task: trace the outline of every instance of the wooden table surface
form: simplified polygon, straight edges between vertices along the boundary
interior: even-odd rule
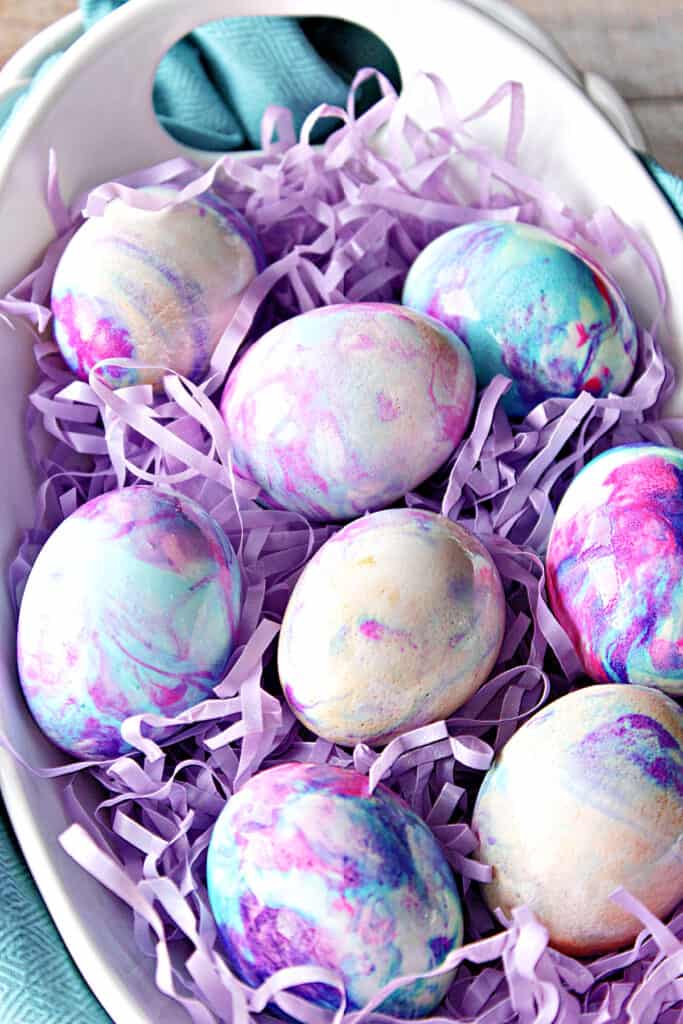
[[[683,176],[683,0],[517,0],[517,5],[531,15],[556,38],[577,67],[598,72],[612,81],[631,106],[649,142],[650,150],[661,163]],[[44,26],[72,10],[75,0],[0,0],[0,66],[21,45]]]

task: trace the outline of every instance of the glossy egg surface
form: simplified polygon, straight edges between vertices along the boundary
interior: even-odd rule
[[[280,680],[293,711],[310,730],[329,740],[351,745],[361,741],[382,743],[407,730],[448,717],[470,697],[487,678],[499,653],[505,626],[505,602],[499,574],[488,552],[472,534],[444,517],[417,509],[402,508],[378,512],[354,521],[326,542],[306,567],[293,592],[283,620],[278,657]]]
[[[369,796],[367,778],[357,772],[328,765],[285,763],[254,776],[231,798],[215,825],[209,848],[207,874],[210,902],[231,968],[248,984],[256,987],[278,969],[300,965],[317,965],[334,971],[345,983],[349,1010],[360,1008],[392,979],[437,968],[450,950],[462,943],[463,929],[460,902],[451,871],[430,829],[400,799],[381,785]],[[437,978],[420,980],[398,990],[381,1007],[387,1012],[409,1018],[425,1015],[441,1001],[453,977],[448,973]],[[322,1006],[337,1006],[338,992],[322,982],[299,986],[294,992]]]
[[[480,840],[479,858],[493,867],[493,882],[484,887],[487,903],[508,913],[516,906],[527,905],[549,930],[551,946],[573,955],[587,956],[616,949],[632,941],[644,926],[608,898],[617,887],[624,887],[659,917],[665,917],[683,897],[683,713],[673,700],[653,688],[593,684],[561,698],[540,711],[508,741],[483,782],[473,816],[473,827]]]
[[[343,520],[393,503],[436,471],[452,453],[468,425],[474,399],[474,374],[469,354],[461,341],[434,321],[396,305],[364,303],[318,308],[278,325],[256,342],[229,376],[221,407],[231,438],[236,471],[260,486],[270,504],[319,520]]]
[[[486,386],[497,373],[509,377],[514,383],[502,401],[510,414],[521,417],[542,400],[555,396],[574,397],[585,390],[597,396],[623,392],[631,379],[637,355],[637,330],[623,296],[615,282],[590,258],[568,242],[535,227],[515,222],[479,221],[453,229],[436,239],[420,254],[408,273],[403,295],[405,305],[432,315],[460,336],[472,354],[480,388]]]
[[[79,758],[114,757],[130,748],[120,735],[120,724],[130,715],[155,712],[168,718],[210,696],[225,672],[239,623],[243,587],[235,553],[218,524],[194,501],[161,489],[138,486],[104,494],[79,508],[58,526],[44,545],[29,576],[20,610],[17,647],[20,679],[28,704],[39,726],[54,743]]]
[[[113,387],[143,383],[160,383],[165,367],[198,382],[206,373],[215,346],[231,318],[244,290],[265,262],[261,246],[248,223],[215,192],[210,191],[194,199],[158,212],[135,208],[116,198],[106,206],[102,215],[88,218],[67,245],[55,272],[51,296],[54,337],[68,366],[84,380],[93,366],[104,358],[127,358],[145,364],[142,369],[111,366],[100,369],[103,379]],[[145,188],[154,197],[170,197],[179,190],[172,185]]]
[[[676,695],[683,695],[683,453],[679,449],[649,445],[615,447],[592,460],[571,483],[560,504],[552,527],[546,559],[548,586],[553,611],[573,641],[587,674],[597,681],[631,683],[655,686]]]

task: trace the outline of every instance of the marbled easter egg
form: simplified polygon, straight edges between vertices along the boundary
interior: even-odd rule
[[[500,576],[488,552],[474,536],[445,517],[417,509],[404,508],[377,512],[352,522],[326,542],[306,566],[293,591],[281,627],[278,656],[279,676],[287,699],[295,714],[311,731],[329,740],[350,745],[360,742],[384,743],[400,733],[450,716],[485,682],[498,656],[504,633],[505,605]]]
[[[54,337],[68,366],[83,380],[100,359],[122,357],[138,361],[150,369],[102,368],[101,377],[112,386],[161,382],[164,366],[198,382],[204,375],[221,333],[226,328],[244,290],[265,262],[261,246],[247,222],[213,190],[196,198],[161,211],[138,210],[118,198],[107,205],[102,215],[89,218],[77,231],[63,253],[55,273],[51,297],[54,320]],[[173,196],[179,189],[166,185],[142,190],[154,196]]]
[[[514,381],[502,402],[512,416],[522,416],[539,403],[552,396],[574,397],[584,390],[598,396],[623,392],[631,378],[637,355],[637,330],[623,296],[615,282],[586,255],[574,246],[538,228],[519,223],[480,221],[456,228],[435,239],[418,257],[408,273],[403,295],[404,304],[432,315],[460,336],[471,351],[480,388],[486,385],[499,373]]]
[[[450,951],[462,943],[463,927],[459,898],[451,871],[430,829],[399,798],[380,784],[370,796],[367,777],[352,770],[327,765],[288,763],[254,776],[230,799],[214,827],[208,853],[207,878],[210,903],[232,970],[254,988],[279,969],[313,964],[334,971],[344,982],[349,1010],[361,1008],[389,982],[405,975],[427,972],[439,966]],[[424,1015],[440,1003],[453,979],[450,972],[401,987],[382,1004],[382,1010],[408,1019]],[[325,1008],[338,1006],[338,992],[325,983],[308,983],[292,991]]]
[[[235,554],[219,525],[195,501],[157,488],[137,486],[107,493],[86,503],[61,523],[44,544],[28,579],[20,610],[17,648],[20,680],[32,714],[43,731],[58,746],[80,758],[109,758],[130,749],[120,735],[120,725],[127,716],[151,712],[170,717],[211,696],[212,688],[223,678],[240,618],[242,582]]]
[[[610,684],[589,686],[559,699],[534,716],[508,741],[484,779],[474,811],[473,827],[480,840],[479,859],[493,867],[493,881],[483,888],[488,905],[506,912],[526,904],[549,930],[551,946],[573,955],[591,955],[619,948],[634,939],[643,924],[608,898],[616,888],[623,887],[657,915],[664,918],[683,897],[683,713],[672,699],[653,689]]]
[[[550,536],[546,560],[549,595],[553,611],[571,639],[588,675],[597,681],[629,683],[656,686],[673,694],[683,695],[683,452],[677,449],[644,444],[613,448],[594,459],[574,479],[560,503]]]
[[[443,464],[461,439],[471,416],[475,384],[470,356],[461,341],[435,321],[397,305],[364,303],[318,308],[276,326],[253,345],[228,379],[222,402],[222,412],[230,432],[235,466],[239,474],[259,485],[272,504],[320,520],[346,520],[362,512],[387,506],[421,483]]]

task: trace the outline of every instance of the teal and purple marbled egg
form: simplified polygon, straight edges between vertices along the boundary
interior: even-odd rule
[[[380,511],[353,521],[327,541],[306,566],[293,591],[283,620],[278,649],[278,673],[289,704],[307,728],[328,740],[348,745],[386,742],[398,734],[446,718],[467,701],[489,675],[500,650],[505,628],[505,602],[501,580],[492,558],[477,538],[445,517],[412,507]]]
[[[615,282],[577,247],[538,228],[519,223],[480,221],[456,228],[435,239],[418,257],[408,273],[403,295],[405,305],[432,315],[457,334],[467,345],[473,357],[479,387],[484,387],[499,373],[514,381],[503,402],[510,415],[522,416],[541,401],[554,396],[576,397],[583,390],[597,396],[623,392],[632,376],[637,354],[637,330],[623,296]]]
[[[215,192],[211,190],[196,198],[159,212],[135,208],[118,199],[109,203],[101,216],[91,217],[80,227],[67,246],[55,272],[50,304],[54,315],[54,337],[68,366],[84,380],[99,359],[124,358],[139,361],[150,369],[103,368],[100,375],[112,387],[161,381],[164,366],[198,382],[204,375],[219,338],[228,324],[244,290],[265,263],[261,246],[247,222]],[[179,188],[167,185],[142,189],[153,197],[172,198]]]
[[[31,712],[44,733],[61,748],[80,758],[109,758],[130,749],[120,735],[120,724],[130,715],[154,712],[169,718],[208,697],[224,675],[240,618],[242,583],[235,554],[218,524],[194,501],[161,489],[137,486],[105,494],[83,505],[56,528],[42,549],[28,579],[20,610],[17,647],[20,679]]]
[[[312,310],[276,326],[253,345],[229,377],[220,407],[231,437],[236,472],[259,485],[270,504],[301,513],[313,520],[342,520],[392,504],[435,472],[451,455],[468,426],[474,399],[475,379],[469,352],[457,337],[431,319],[395,304],[366,303],[337,305]]]
[[[475,808],[472,824],[480,839],[479,858],[493,867],[493,881],[483,889],[490,908],[500,907],[507,915],[515,906],[527,905],[548,929],[553,947],[581,957],[609,951],[631,942],[643,924],[608,898],[617,887],[623,887],[658,916],[665,917],[683,898],[683,712],[672,699],[651,688],[611,684],[588,686],[556,701],[530,719],[507,743],[484,779]]]
[[[680,449],[643,444],[613,448],[590,462],[572,482],[560,503],[550,536],[546,561],[549,596],[555,614],[569,635],[588,675],[597,681],[629,683],[656,686],[675,695],[683,696],[683,453]]]
[[[381,785],[369,796],[367,778],[355,771],[325,765],[288,763],[256,775],[231,798],[214,827],[208,852],[207,877],[210,903],[230,966],[249,986],[256,987],[277,970],[298,965],[318,965],[338,974],[345,985],[349,1010],[363,1007],[386,983],[405,975],[423,973],[440,965],[448,953],[462,943],[463,927],[459,898],[451,871],[430,829],[399,798]],[[383,1003],[382,1010],[407,1018],[423,1016],[439,1004],[451,983],[452,973],[404,986]],[[338,1006],[337,991],[323,983],[309,983],[293,991],[320,1006]]]

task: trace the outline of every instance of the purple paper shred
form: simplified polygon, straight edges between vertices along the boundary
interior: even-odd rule
[[[478,884],[490,871],[475,860],[477,841],[468,823],[479,783],[494,754],[538,706],[571,690],[581,671],[572,646],[547,606],[542,556],[558,499],[587,459],[616,444],[644,440],[670,444],[673,424],[658,417],[674,379],[658,342],[667,301],[657,257],[648,244],[606,207],[582,219],[544,184],[523,172],[515,163],[524,123],[524,95],[519,83],[505,83],[475,114],[461,118],[443,82],[426,74],[440,107],[441,125],[421,130],[383,75],[366,68],[351,87],[347,109],[321,107],[294,138],[290,112],[274,107],[263,118],[263,152],[247,158],[224,156],[207,172],[180,158],[99,187],[67,209],[59,193],[55,157],[47,170],[45,197],[57,234],[38,267],[0,303],[0,316],[24,318],[32,328],[40,381],[29,400],[26,431],[40,481],[35,525],[25,536],[9,574],[15,608],[38,549],[58,523],[80,504],[108,490],[138,481],[167,484],[197,499],[222,524],[239,555],[247,590],[237,650],[215,697],[171,719],[146,714],[126,721],[122,732],[137,752],[114,761],[26,767],[45,778],[63,776],[64,797],[74,822],[60,838],[69,854],[133,909],[132,941],[155,962],[155,982],[196,1024],[276,1022],[266,1007],[271,1003],[308,1024],[395,1020],[376,1009],[401,980],[389,984],[363,1011],[346,1014],[341,980],[318,966],[282,970],[254,991],[232,975],[221,953],[205,887],[205,856],[213,824],[228,796],[261,769],[287,759],[352,766],[393,787],[429,823],[461,882],[468,944],[451,952],[437,973],[458,968],[437,1020],[493,1024],[679,1024],[683,1016],[683,907],[665,925],[623,890],[613,896],[645,926],[630,950],[582,962],[548,948],[546,931],[526,908],[515,910],[510,921],[496,920],[483,903]],[[600,261],[628,250],[637,252],[660,300],[657,322],[640,328],[641,360],[627,395],[550,400],[533,409],[522,423],[511,424],[499,403],[508,383],[497,377],[481,396],[471,429],[446,467],[405,503],[440,511],[474,531],[488,547],[502,574],[507,598],[507,632],[496,673],[451,719],[405,733],[380,752],[362,744],[350,751],[304,734],[268,674],[282,613],[302,566],[337,527],[310,525],[299,515],[260,508],[257,491],[232,474],[229,438],[214,401],[237,352],[270,324],[320,305],[346,301],[397,301],[408,266],[425,244],[452,226],[487,217],[538,224],[578,243]],[[147,209],[169,204],[136,189],[169,181],[183,186],[174,203],[217,187],[259,232],[270,264],[249,287],[214,355],[209,375],[199,386],[169,372],[161,397],[145,386],[110,391],[94,368],[87,383],[73,379],[50,336],[49,292],[56,263],[83,216],[98,216],[113,198]],[[509,103],[508,131],[500,152],[481,146],[470,126],[502,103]],[[335,1014],[304,1002],[287,991],[307,981],[323,981],[337,989],[343,1002]],[[355,117],[355,91],[374,74],[383,98],[361,118]],[[78,797],[84,772],[93,775],[107,794],[93,816]],[[317,117],[337,116],[344,125],[318,150],[307,141]]]

